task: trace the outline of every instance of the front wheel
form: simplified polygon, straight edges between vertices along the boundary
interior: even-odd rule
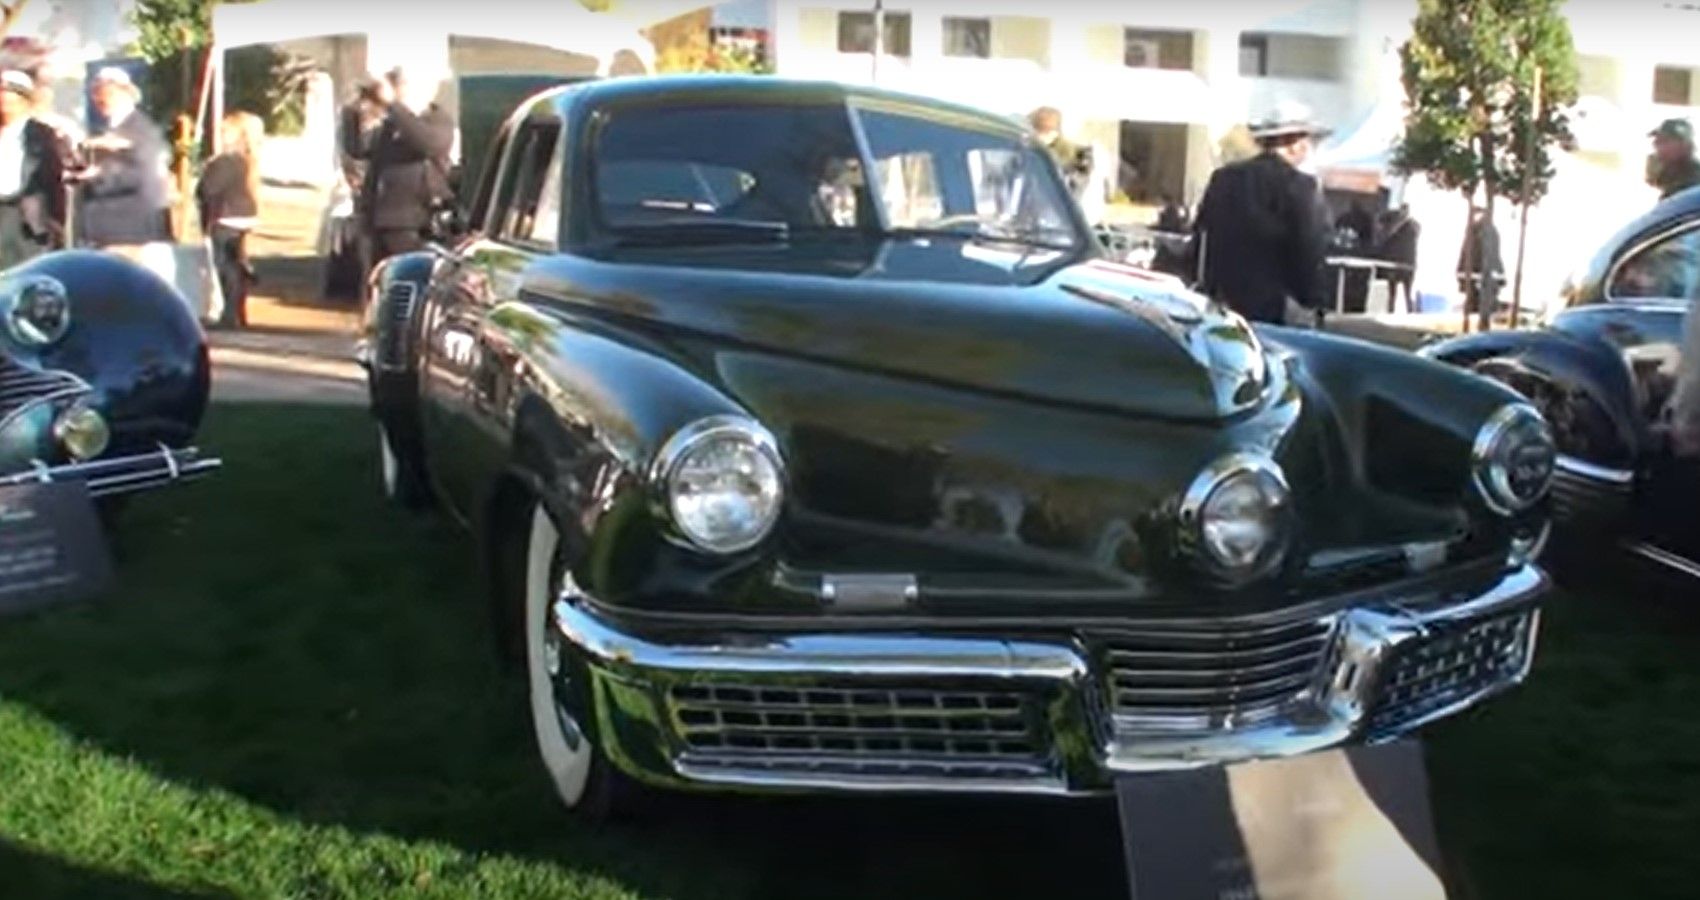
[[[622,817],[630,811],[636,786],[615,769],[596,744],[582,722],[593,716],[594,701],[586,670],[571,663],[557,631],[550,625],[552,600],[559,596],[567,570],[558,527],[540,504],[533,510],[525,555],[524,595],[525,649],[528,702],[537,751],[556,794],[570,812],[588,821],[597,823]],[[562,702],[569,696],[576,702]]]

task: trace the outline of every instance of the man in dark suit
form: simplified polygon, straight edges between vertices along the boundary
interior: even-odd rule
[[[1415,307],[1412,292],[1417,254],[1421,231],[1420,224],[1412,217],[1408,206],[1402,205],[1391,213],[1380,229],[1381,236],[1378,247],[1378,256],[1396,266],[1382,270],[1382,276],[1388,283],[1390,310],[1403,290],[1405,307],[1408,312]]]
[[[0,268],[16,265],[47,249],[62,246],[64,234],[64,151],[52,129],[34,118],[34,81],[24,72],[9,70],[0,73]]]
[[[84,145],[88,166],[76,176],[81,183],[78,211],[79,242],[98,248],[123,248],[170,240],[168,178],[169,146],[158,126],[137,107],[141,94],[125,70],[109,66],[96,73],[90,90],[94,107],[106,121],[105,130],[87,140]]]
[[[373,101],[384,110],[384,120],[367,146],[346,140],[351,132],[345,130],[345,153],[367,162],[360,207],[371,244],[373,262],[421,248],[435,207],[449,198],[448,160],[454,137],[454,126],[447,114],[431,101],[428,85],[413,85],[399,68],[388,73],[374,88]]]
[[[1249,319],[1279,324],[1286,321],[1289,301],[1313,309],[1321,308],[1328,297],[1324,268],[1330,237],[1329,220],[1317,179],[1298,170],[1308,156],[1317,137],[1327,133],[1312,122],[1309,110],[1297,103],[1282,103],[1267,117],[1251,125],[1250,132],[1262,151],[1258,156],[1220,168],[1211,177],[1194,221],[1193,258],[1201,290]]]

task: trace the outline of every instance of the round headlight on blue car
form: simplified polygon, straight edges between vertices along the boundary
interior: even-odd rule
[[[1489,508],[1503,515],[1513,515],[1530,509],[1545,496],[1553,480],[1557,454],[1550,428],[1539,412],[1527,404],[1513,403],[1500,408],[1483,426],[1478,433],[1472,449],[1472,475],[1476,488]]]
[[[717,555],[745,551],[763,541],[777,523],[784,497],[784,470],[775,439],[757,423],[739,416],[714,416],[691,423],[672,436],[658,454],[653,474],[668,519],[680,538],[697,548]]]
[[[5,328],[11,339],[23,346],[33,348],[50,346],[64,337],[71,325],[71,303],[65,286],[57,279],[44,275],[22,275],[8,278],[0,285],[0,316],[4,317]]]
[[[1196,478],[1183,497],[1180,510],[1181,544],[1210,577],[1231,585],[1243,585],[1276,569],[1284,558],[1292,530],[1287,481],[1277,462],[1263,455],[1238,452],[1217,460]]]

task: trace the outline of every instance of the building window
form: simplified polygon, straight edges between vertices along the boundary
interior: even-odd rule
[[[1127,28],[1124,32],[1124,65],[1134,68],[1152,68],[1178,70],[1187,70],[1193,68],[1193,36],[1191,32],[1154,30]]]
[[[838,13],[838,50],[842,53],[872,53],[875,49],[875,15],[871,12],[846,12]],[[901,57],[910,57],[911,16],[906,12],[884,12],[884,41],[883,54]]]
[[[1335,80],[1341,77],[1342,40],[1334,37],[1304,34],[1247,32],[1240,35],[1240,74],[1245,77],[1262,77],[1315,80]]]
[[[1693,105],[1693,69],[1667,66],[1657,66],[1654,72],[1653,102],[1660,104],[1686,106]]]
[[[1267,35],[1257,34],[1242,34],[1239,43],[1239,72],[1241,76],[1252,77],[1268,77],[1268,60],[1269,48]]]
[[[952,57],[989,58],[991,54],[991,20],[986,18],[947,17],[943,17],[943,54]]]

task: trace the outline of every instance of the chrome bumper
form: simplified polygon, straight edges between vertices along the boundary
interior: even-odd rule
[[[1469,707],[1524,680],[1532,661],[1545,576],[1532,566],[1512,570],[1482,593],[1390,597],[1322,614],[1172,627],[1160,622],[1137,622],[1108,632],[1055,630],[1018,638],[908,633],[716,634],[623,630],[569,591],[553,608],[554,635],[573,664],[563,667],[557,698],[590,696],[593,709],[573,709],[580,721],[591,721],[603,752],[630,776],[662,786],[789,790],[949,791],[1078,794],[1106,791],[1114,774],[1288,756],[1351,742],[1386,740]],[[571,678],[588,678],[589,692],[567,689]]]
[[[50,466],[40,463],[29,469],[0,477],[0,484],[9,485],[38,482],[43,483],[78,480],[86,483],[91,496],[99,498],[134,492],[198,478],[217,470],[222,464],[218,458],[203,457],[197,448],[173,449],[162,446],[155,452],[116,457],[99,458],[85,462]]]

